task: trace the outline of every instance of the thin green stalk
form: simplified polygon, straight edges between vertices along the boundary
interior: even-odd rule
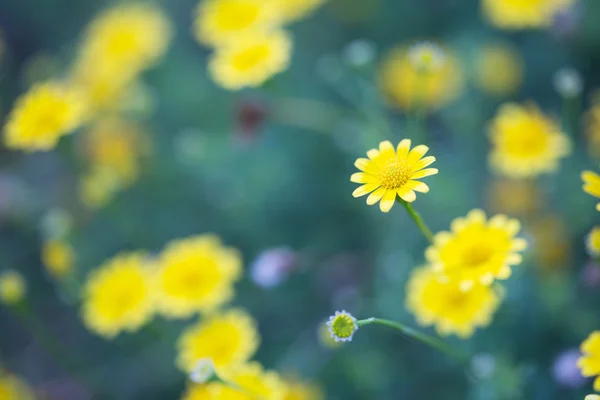
[[[419,213],[415,211],[411,204],[401,199],[399,200],[417,226],[429,242],[432,244],[434,243],[434,236],[432,232],[429,228],[424,222],[422,218]]]
[[[367,319],[357,321],[359,328],[363,326],[375,324],[385,326],[394,329],[409,338],[427,345],[464,364],[467,358],[466,355],[453,349],[444,342],[436,338],[415,330],[400,323],[394,321],[372,317]]]
[[[563,97],[562,102],[562,123],[563,131],[567,134],[573,136],[576,134],[577,128],[577,123],[579,116],[580,105],[580,101],[579,97]]]

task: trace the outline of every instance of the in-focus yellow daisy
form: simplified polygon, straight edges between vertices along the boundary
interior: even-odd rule
[[[325,396],[321,389],[316,385],[303,382],[296,379],[284,379],[285,387],[285,393],[282,400],[324,400]]]
[[[21,301],[26,294],[27,288],[26,282],[21,274],[13,270],[7,270],[0,273],[0,302],[9,305],[13,305]]]
[[[137,330],[150,320],[155,310],[155,304],[147,257],[144,253],[122,253],[107,261],[97,269],[90,274],[83,290],[82,313],[85,325],[92,331],[107,338],[112,338],[122,331],[132,332]]]
[[[571,143],[569,137],[562,132],[560,126],[550,118],[545,115],[534,104],[522,105],[510,103],[502,105],[490,125],[490,135],[492,146],[489,158],[490,164],[498,173],[517,178],[532,177],[545,173],[557,171],[560,159],[566,157],[571,151]]]
[[[35,396],[34,392],[27,383],[13,375],[7,374],[0,370],[0,399],[5,400],[34,400]]]
[[[422,267],[414,270],[407,284],[406,308],[414,314],[419,324],[426,326],[434,325],[437,332],[441,335],[455,334],[463,339],[472,336],[476,328],[488,326],[501,301],[501,296],[490,286],[476,284],[468,291],[462,291],[457,282],[440,280],[438,275],[431,267]]]
[[[419,69],[419,63],[415,63],[411,58],[410,48],[398,47],[391,50],[384,59],[379,70],[379,84],[382,90],[393,104],[403,110],[408,110],[417,107],[424,107],[428,109],[437,109],[447,104],[459,96],[463,89],[465,82],[463,69],[455,55],[444,48],[443,55],[443,61],[439,67],[426,73]]]
[[[594,383],[594,391],[600,391],[600,331],[593,331],[581,345],[580,350],[583,355],[578,361],[578,366],[581,371],[581,374],[586,377],[591,377],[596,376]]]
[[[520,264],[522,260],[520,252],[526,249],[528,243],[523,239],[517,238],[521,225],[518,220],[508,218],[504,215],[496,215],[488,220],[484,212],[476,209],[471,211],[465,218],[456,218],[451,225],[451,232],[441,232],[435,235],[434,244],[426,250],[426,257],[433,270],[450,279],[457,282],[462,290],[468,290],[477,283],[489,285],[496,279],[506,279],[512,275],[511,266]]]
[[[157,287],[159,299],[159,308],[165,316],[176,318],[186,318],[199,311],[210,311],[230,300],[233,295],[233,284],[239,279],[242,267],[240,254],[235,249],[223,246],[220,240],[216,235],[206,234],[173,241],[162,252],[159,259],[159,269],[157,275]]]
[[[262,32],[245,35],[226,45],[218,48],[212,57],[209,64],[209,70],[214,81],[221,86],[230,90],[237,90],[247,87],[256,87],[261,85],[271,77],[287,69],[290,61],[292,49],[292,40],[284,30],[277,30],[264,33]]]
[[[435,157],[431,156],[423,157],[430,149],[424,145],[418,145],[411,150],[411,139],[403,139],[395,149],[389,140],[381,142],[378,149],[372,149],[367,152],[368,159],[360,158],[356,160],[355,165],[362,172],[354,173],[351,177],[352,182],[363,184],[352,193],[355,198],[371,193],[367,199],[367,204],[372,205],[380,201],[380,208],[382,212],[389,212],[398,197],[407,202],[413,202],[416,198],[415,192],[427,193],[430,189],[426,184],[417,180],[432,175],[437,174],[438,170],[434,168],[425,168],[435,162]]]
[[[493,96],[506,96],[515,93],[522,84],[524,72],[524,63],[518,51],[506,43],[497,42],[487,44],[479,50],[475,61],[476,73],[475,77],[478,87],[483,91]]]
[[[584,171],[581,176],[584,183],[583,190],[587,193],[597,198],[600,198],[600,175],[597,174],[591,171]],[[600,212],[600,203],[598,203],[596,208]]]
[[[270,0],[274,1],[284,22],[291,22],[299,20],[303,18],[326,2],[326,0]]]
[[[235,369],[224,376],[226,380],[238,386],[243,390],[237,390],[220,383],[210,383],[207,385],[197,385],[191,386],[183,397],[183,400],[253,400],[257,399],[266,400],[283,400],[285,387],[283,382],[277,373],[270,371],[264,371],[261,365],[255,361]]]
[[[33,86],[26,94],[17,100],[8,118],[4,131],[4,143],[8,148],[29,151],[49,150],[55,147],[61,137],[70,133],[80,125],[83,121],[85,110],[84,99],[78,91],[62,83],[50,81]]]
[[[586,239],[586,245],[588,253],[593,257],[597,257],[600,256],[600,227],[594,227],[588,235]]]
[[[74,250],[70,244],[63,240],[50,240],[43,245],[42,252],[42,261],[46,269],[51,276],[58,279],[63,278],[70,274],[73,271],[75,259],[75,254]]]
[[[573,4],[575,0],[482,0],[482,11],[486,18],[494,25],[500,28],[509,29],[542,28],[551,25],[557,13],[565,10]]]
[[[245,311],[238,309],[233,309],[220,314],[212,315],[185,330],[177,341],[178,351],[177,363],[180,368],[188,373],[192,371],[199,360],[205,358],[211,358],[219,374],[246,363],[256,352],[260,339],[255,320]]]
[[[220,45],[237,41],[250,34],[262,31],[268,31],[278,26],[281,21],[281,13],[274,0],[207,0],[199,2],[197,13],[194,23],[194,29],[197,40],[208,45]]]
[[[510,215],[530,215],[540,209],[543,203],[543,197],[541,191],[534,181],[528,180],[521,180],[500,178],[491,181],[487,191],[488,205],[493,212],[509,214]]]

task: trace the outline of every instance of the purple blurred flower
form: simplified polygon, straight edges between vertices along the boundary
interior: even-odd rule
[[[582,284],[591,289],[597,288],[600,284],[600,267],[594,260],[589,260],[584,266],[582,271],[580,277]]]
[[[577,361],[581,355],[577,349],[570,349],[559,354],[556,358],[552,367],[552,375],[556,383],[563,386],[571,388],[577,388],[585,384],[586,380],[581,374],[577,366]]]
[[[265,250],[261,252],[251,266],[250,273],[251,279],[259,286],[265,288],[272,288],[282,283],[297,265],[297,257],[294,251],[286,247],[274,248]]]

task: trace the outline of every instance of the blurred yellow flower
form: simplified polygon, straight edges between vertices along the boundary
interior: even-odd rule
[[[7,374],[0,370],[0,399],[5,400],[35,400],[35,395],[33,391],[27,383],[13,375]]]
[[[282,400],[325,400],[325,396],[321,389],[317,385],[310,384],[294,379],[284,379],[285,387],[284,395]]]
[[[414,270],[407,284],[406,308],[414,314],[419,324],[423,326],[429,326],[434,325],[437,332],[441,335],[455,334],[464,339],[472,336],[476,328],[488,326],[501,301],[501,297],[493,287],[479,284],[474,284],[469,291],[462,291],[457,281],[450,281],[440,280],[438,275],[431,267],[422,267]]]
[[[485,45],[478,53],[475,61],[476,73],[476,83],[481,90],[493,96],[506,96],[515,93],[522,84],[524,72],[524,64],[521,55],[513,47],[506,43],[497,42]]]
[[[13,305],[21,301],[26,294],[27,288],[26,282],[21,274],[13,270],[7,270],[0,273],[0,302],[9,305]]]
[[[587,193],[597,198],[600,198],[600,175],[597,174],[591,171],[584,171],[581,176],[584,183],[583,190]],[[598,203],[596,208],[600,212],[600,203]]]
[[[260,339],[255,320],[245,311],[238,309],[232,309],[221,314],[211,315],[185,330],[181,335],[177,343],[178,350],[177,365],[183,370],[189,373],[193,370],[198,360],[205,358],[211,358],[219,374],[246,363],[256,352]]]
[[[390,51],[384,59],[379,70],[379,85],[384,93],[394,105],[405,111],[417,107],[424,107],[428,109],[437,109],[449,103],[460,95],[464,87],[464,74],[462,66],[456,57],[446,49],[443,50],[443,62],[437,70],[433,70],[428,73],[421,71],[411,58],[409,49],[402,47],[396,47]]]
[[[430,149],[424,145],[418,145],[411,150],[411,139],[403,139],[395,150],[390,141],[380,142],[379,149],[372,149],[367,152],[368,159],[360,158],[356,160],[355,165],[362,172],[354,173],[351,177],[352,182],[364,184],[353,192],[353,197],[360,197],[372,192],[367,199],[367,204],[372,205],[379,201],[381,212],[389,212],[398,197],[407,202],[413,202],[416,198],[415,191],[425,193],[429,192],[429,187],[418,179],[437,174],[438,170],[434,168],[425,168],[435,161],[435,157],[431,156],[423,157]]]
[[[17,100],[7,120],[4,132],[4,143],[8,148],[29,151],[49,150],[54,148],[61,137],[71,132],[79,126],[83,121],[85,111],[84,100],[78,91],[62,83],[49,81],[34,86]]]
[[[113,197],[120,188],[120,184],[115,174],[110,170],[98,167],[94,167],[82,177],[79,183],[79,196],[84,205],[93,209],[99,208],[107,204]]]
[[[326,0],[271,0],[275,3],[282,18],[286,22],[291,22],[299,20],[315,10],[323,4],[324,4]]]
[[[586,238],[586,245],[588,253],[593,257],[597,257],[600,256],[600,227],[597,226],[593,228]]]
[[[254,33],[245,35],[217,49],[209,63],[209,70],[214,81],[221,86],[230,90],[237,90],[247,87],[258,87],[273,76],[287,69],[290,61],[292,49],[292,40],[284,30],[277,30],[266,33]]]
[[[210,383],[207,385],[192,385],[181,399],[185,400],[253,400],[257,399],[264,400],[284,400],[283,396],[285,388],[284,384],[276,372],[268,371],[264,371],[261,365],[256,362],[252,362],[244,365],[225,375],[226,379],[239,387],[241,390],[232,388],[220,383]]]
[[[578,366],[583,376],[588,377],[596,376],[594,383],[594,391],[600,391],[600,331],[593,331],[581,345],[580,350],[583,355],[578,361]]]
[[[162,252],[159,259],[159,269],[157,273],[157,288],[159,299],[158,309],[166,316],[174,318],[186,318],[199,311],[210,311],[230,300],[234,292],[233,284],[240,278],[242,264],[240,255],[237,250],[223,246],[217,235],[205,234],[171,242]]]
[[[560,12],[565,10],[573,4],[575,0],[482,0],[482,11],[486,18],[494,25],[500,28],[509,29],[542,28],[551,25],[556,15]]]
[[[511,266],[520,264],[522,260],[520,252],[526,249],[528,243],[523,239],[517,238],[521,225],[518,220],[508,218],[502,214],[494,216],[488,220],[484,212],[477,209],[470,212],[465,218],[456,218],[451,225],[451,232],[441,232],[435,235],[434,244],[426,250],[426,259],[432,265],[432,269],[446,278],[457,282],[462,290],[467,291],[477,283],[488,285],[492,284],[495,279],[506,279],[512,275]]]
[[[489,156],[490,165],[499,173],[516,178],[532,177],[545,173],[557,171],[560,159],[571,153],[571,142],[568,136],[563,133],[557,123],[545,115],[534,104],[522,105],[509,103],[501,106],[490,126],[490,136],[492,144],[492,149]]]
[[[587,395],[584,400],[600,400],[600,395],[590,394],[591,395]]]
[[[206,0],[199,3],[194,24],[194,32],[198,41],[208,45],[220,45],[237,41],[260,31],[268,31],[278,26],[281,21],[281,14],[274,0]]]
[[[492,180],[489,184],[487,192],[488,204],[491,210],[498,213],[503,213],[511,215],[523,215],[528,216],[540,209],[543,202],[543,198],[542,194],[534,181],[528,180],[520,180],[500,178]]]
[[[46,269],[51,276],[58,279],[63,278],[68,275],[73,271],[75,259],[75,255],[74,250],[70,244],[63,240],[50,240],[43,245],[42,252],[42,261]]]
[[[91,272],[83,289],[82,314],[85,325],[92,331],[106,338],[112,338],[122,331],[134,332],[150,320],[155,310],[155,304],[147,257],[144,253],[121,253],[106,262],[97,269]]]
[[[585,122],[585,131],[588,142],[589,143],[588,150],[592,156],[596,157],[600,157],[600,104],[594,104],[590,110],[586,112],[584,120]],[[600,92],[598,97],[600,98]]]
[[[572,266],[570,261],[571,255],[571,243],[568,231],[568,224],[558,215],[549,214],[535,219],[530,223],[529,230],[532,237],[532,248],[537,266],[542,268],[546,272],[554,272]]]
[[[421,74],[430,74],[436,72],[442,68],[445,62],[445,53],[439,46],[433,43],[424,41],[425,42],[419,42],[410,47],[408,51],[408,57],[412,67]]]

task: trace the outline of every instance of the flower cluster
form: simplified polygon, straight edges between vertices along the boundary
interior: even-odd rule
[[[507,29],[513,29],[540,28],[548,27],[553,21],[557,14],[569,8],[576,1],[572,0],[537,0],[533,1],[495,0],[482,0],[481,3],[483,13],[490,23],[500,28]]]

